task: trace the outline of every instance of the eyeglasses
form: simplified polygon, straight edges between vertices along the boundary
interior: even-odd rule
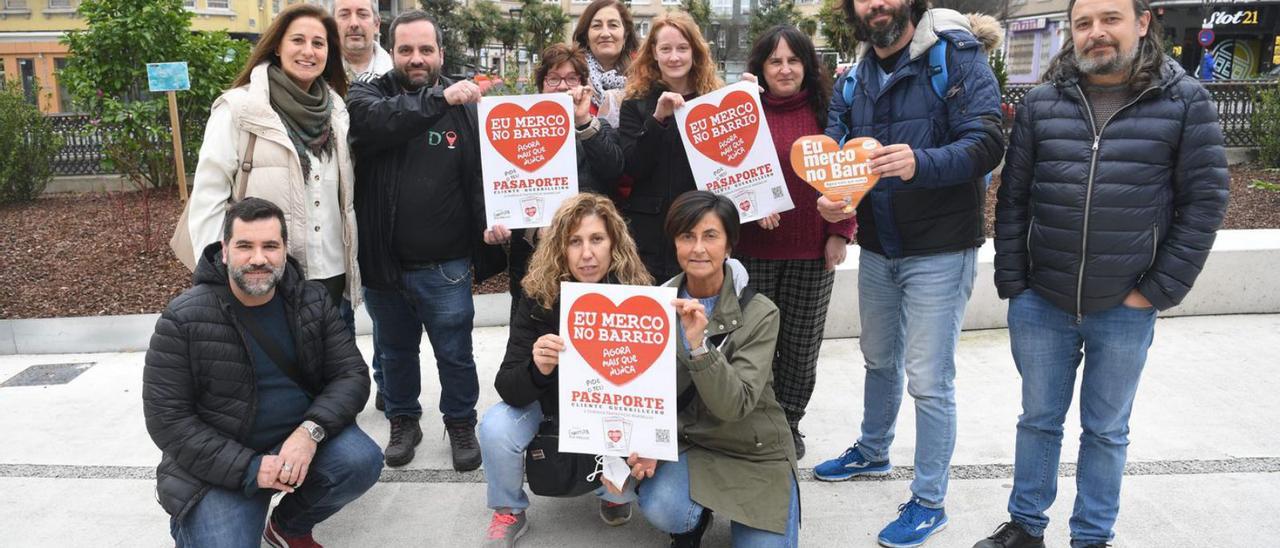
[[[544,85],[551,87],[558,87],[562,82],[571,87],[579,85],[581,82],[580,78],[576,75],[572,75],[564,77],[563,78],[555,75],[547,75],[544,80]]]

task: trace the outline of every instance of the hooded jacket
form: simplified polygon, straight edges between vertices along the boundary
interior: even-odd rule
[[[231,304],[219,293],[228,286],[227,265],[221,260],[221,242],[207,245],[193,275],[195,285],[171,301],[159,318],[145,358],[142,394],[147,431],[163,454],[157,470],[157,499],[167,513],[179,520],[214,486],[239,492],[255,451],[245,446],[256,411],[256,381],[245,329],[232,313]],[[332,439],[350,425],[368,400],[370,385],[367,367],[336,306],[320,283],[303,281],[297,261],[290,257],[279,285],[296,348],[298,369],[304,381],[302,388],[315,396],[304,417],[319,424]]]
[[[1030,288],[1063,311],[1081,315],[1115,307],[1135,288],[1160,311],[1181,303],[1202,268],[1224,217],[1228,198],[1228,174],[1221,127],[1209,93],[1174,61],[1166,58],[1154,82],[1097,129],[1077,75],[1068,72],[1029,91],[1018,105],[1008,155],[997,197],[995,279],[1000,298],[1010,298]]]
[[[850,137],[875,137],[882,145],[907,144],[912,148],[916,165],[914,177],[907,182],[897,177],[883,177],[857,206],[857,241],[864,249],[894,258],[964,250],[981,245],[985,176],[999,164],[1004,151],[998,83],[987,61],[984,45],[998,41],[998,25],[972,25],[969,18],[951,9],[929,9],[916,25],[912,40],[884,85],[880,85],[880,70],[866,42],[861,45],[859,60],[850,70],[857,71],[857,84],[852,104],[846,104],[843,95],[844,78],[838,78],[829,111],[826,134],[839,141],[848,127]],[[946,97],[940,98],[931,85],[928,51],[939,40],[947,40],[948,80]],[[976,28],[984,36],[976,38],[970,28]]]

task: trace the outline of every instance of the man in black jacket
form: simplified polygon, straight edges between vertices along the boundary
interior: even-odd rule
[[[207,246],[194,274],[195,286],[174,299],[162,313],[145,359],[143,399],[147,430],[164,455],[157,470],[157,497],[171,517],[171,532],[178,546],[257,546],[261,537],[274,546],[314,546],[311,529],[368,490],[377,481],[382,467],[380,448],[353,422],[369,397],[368,371],[344,321],[322,285],[302,279],[296,262],[287,257],[284,214],[275,204],[250,197],[229,208],[221,241]],[[267,521],[268,506],[276,490],[288,492]]]
[[[372,365],[379,392],[378,404],[390,422],[390,440],[385,452],[388,466],[401,466],[410,462],[423,435],[419,423],[422,413],[419,350],[424,326],[435,354],[441,389],[440,408],[452,447],[453,466],[460,471],[475,470],[482,460],[474,432],[479,386],[472,350],[473,316],[471,255],[483,231],[485,243],[494,244],[509,240],[510,232],[500,227],[486,230],[476,109],[481,92],[472,81],[453,82],[439,74],[443,60],[438,27],[425,13],[415,10],[402,13],[390,24],[394,69],[385,75],[355,83],[347,98],[351,124],[349,133],[356,166],[355,208],[360,229],[358,253],[368,312],[373,322],[375,356]]]
[[[1023,413],[1018,420],[1013,490],[1008,505],[1011,518],[977,548],[1041,547],[1048,519],[1045,513],[1055,499],[1064,419],[1069,407],[1079,364],[1085,361],[1080,392],[1081,435],[1076,478],[1077,494],[1070,526],[1072,548],[1103,546],[1112,539],[1128,442],[1128,421],[1159,311],[1176,305],[1185,297],[1206,260],[1226,210],[1228,173],[1217,111],[1206,90],[1163,52],[1158,25],[1144,0],[1072,0],[1068,9],[1074,44],[1058,55],[1045,73],[1045,83],[1030,91],[1019,106],[996,205],[996,283],[1000,297],[1010,299],[1008,318],[1013,357],[1021,375]]]

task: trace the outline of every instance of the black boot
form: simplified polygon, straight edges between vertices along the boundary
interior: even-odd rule
[[[1046,548],[1042,537],[1032,536],[1018,524],[1011,521],[1003,524],[990,536],[974,545],[974,548]]]
[[[704,533],[709,527],[712,520],[712,512],[708,509],[704,509],[697,526],[693,530],[683,533],[670,535],[672,540],[670,546],[672,548],[699,548]]]
[[[412,461],[415,455],[415,449],[422,439],[422,431],[417,417],[402,415],[390,417],[390,440],[384,452],[386,465],[394,467],[402,466]]]
[[[461,472],[470,471],[479,468],[482,459],[478,441],[475,434],[476,419],[462,419],[458,420],[444,419],[445,428],[450,441],[454,469]]]

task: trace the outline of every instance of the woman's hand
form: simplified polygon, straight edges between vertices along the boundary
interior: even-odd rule
[[[705,308],[697,299],[676,299],[671,302],[676,310],[677,315],[682,325],[685,337],[690,349],[700,348],[704,343],[705,335],[705,329],[708,323]]]
[[[576,89],[571,90],[567,92],[573,100],[574,108],[574,119],[575,127],[580,127],[590,122],[591,118],[590,110],[594,93],[594,89],[589,85],[583,85]]]
[[[829,271],[833,270],[839,265],[843,263],[846,258],[849,242],[843,237],[839,235],[829,235],[824,248],[825,268]]]
[[[855,216],[857,211],[847,200],[835,201],[828,199],[825,195],[821,195],[817,201],[817,209],[823,219],[831,223],[838,223]]]
[[[757,223],[762,229],[768,230],[772,230],[780,226],[780,215],[777,213],[773,213],[766,217],[758,220]]]
[[[563,340],[561,337],[555,334],[545,334],[537,339],[533,345],[532,351],[534,364],[543,375],[549,376],[554,372],[558,365],[559,355],[565,348]]]
[[[674,110],[683,106],[685,101],[682,95],[668,91],[661,94],[658,100],[653,116],[660,122],[664,122],[674,114]]]
[[[631,475],[638,480],[643,480],[648,478],[652,478],[656,470],[657,463],[657,459],[639,457],[638,454],[633,452],[626,462],[631,468]]]
[[[511,231],[503,225],[498,224],[486,229],[483,235],[485,243],[491,245],[497,245],[506,243],[510,241]]]

